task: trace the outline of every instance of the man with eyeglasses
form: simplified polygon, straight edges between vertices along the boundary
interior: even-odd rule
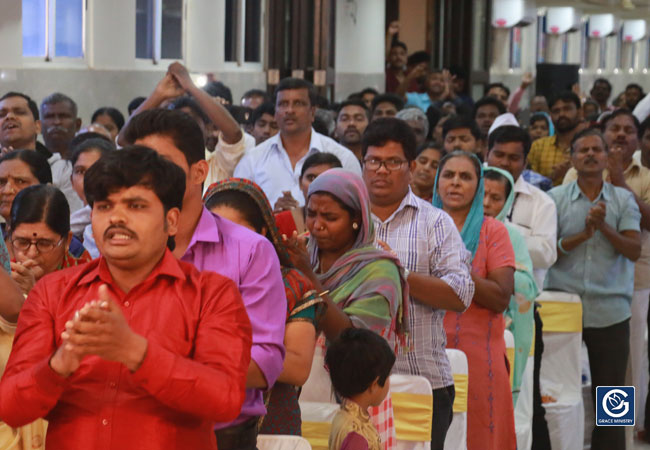
[[[417,197],[410,189],[411,175],[415,167],[416,147],[414,134],[406,122],[393,118],[382,118],[372,122],[367,128],[362,141],[363,177],[370,196],[373,220],[379,245],[395,252],[405,269],[411,297],[409,308],[410,345],[408,350],[399,348],[395,368],[397,373],[425,376],[433,387],[433,419],[431,435],[431,449],[443,449],[446,434],[452,419],[455,392],[450,364],[445,351],[446,339],[443,322],[446,310],[463,311],[470,305],[475,289],[470,272],[471,255],[466,249],[453,221],[446,213]]]

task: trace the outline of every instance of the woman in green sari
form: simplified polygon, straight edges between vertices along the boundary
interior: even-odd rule
[[[515,358],[513,370],[513,401],[516,406],[524,372],[533,340],[534,326],[534,300],[539,293],[533,274],[533,265],[523,236],[511,224],[505,223],[515,254],[516,268],[514,277],[516,294],[512,296],[508,307],[504,313],[506,318],[506,327],[513,333],[515,341]],[[483,206],[485,215],[495,218],[501,222],[505,222],[507,212],[511,209],[514,199],[514,181],[509,172],[493,167],[484,168],[485,190]]]

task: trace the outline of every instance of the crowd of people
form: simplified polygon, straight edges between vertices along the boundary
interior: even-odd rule
[[[583,306],[583,339],[587,348],[592,387],[625,385],[629,376],[639,393],[648,382],[645,342],[650,294],[650,102],[639,85],[632,85],[610,106],[611,83],[597,79],[587,99],[576,90],[559,91],[551,98],[532,96],[527,109],[519,105],[534,78],[527,73],[516,92],[499,83],[488,84],[481,100],[467,96],[467,77],[461,69],[432,70],[426,53],[408,55],[406,45],[392,38],[393,26],[387,37],[386,92],[368,88],[332,104],[303,79],[283,78],[272,93],[250,89],[236,106],[228,87],[217,81],[199,89],[183,65],[174,62],[149,95],[130,102],[127,119],[114,107],[99,107],[85,126],[72,97],[54,92],[37,105],[25,92],[7,92],[0,97],[0,210],[3,238],[0,242],[0,369],[0,448],[183,448],[256,449],[258,434],[301,434],[300,396],[317,350],[325,352],[325,363],[341,408],[332,426],[330,449],[389,449],[395,446],[394,429],[378,425],[390,408],[390,374],[420,375],[430,382],[433,399],[431,449],[442,449],[453,417],[454,381],[446,349],[461,349],[468,359],[467,442],[468,449],[517,449],[515,414],[531,346],[534,350],[533,449],[550,449],[539,380],[544,331],[535,300],[543,289],[578,294]],[[625,449],[624,427],[595,427],[592,449]],[[515,336],[515,359],[508,363],[504,338],[506,328]],[[650,439],[650,410],[637,426],[639,439]],[[637,398],[637,410],[650,409],[650,402]]]

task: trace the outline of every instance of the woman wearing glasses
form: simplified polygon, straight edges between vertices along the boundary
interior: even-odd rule
[[[92,260],[90,255],[84,250],[78,258],[69,252],[72,235],[70,231],[70,215],[68,203],[63,193],[51,185],[38,185],[25,188],[16,195],[11,208],[8,245],[12,260],[11,265],[12,277],[26,295],[40,278],[53,271],[78,265]]]

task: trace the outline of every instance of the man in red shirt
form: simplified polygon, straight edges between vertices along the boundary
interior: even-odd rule
[[[21,426],[43,416],[49,423],[46,446],[55,449],[217,449],[212,424],[237,418],[243,402],[252,339],[250,323],[237,288],[232,280],[211,272],[200,272],[191,265],[175,259],[168,247],[173,248],[185,183],[184,171],[149,148],[136,146],[106,155],[89,169],[85,178],[85,194],[92,209],[92,229],[101,257],[87,264],[49,274],[37,283],[30,293],[20,313],[14,344],[0,387],[0,419],[12,426]]]

